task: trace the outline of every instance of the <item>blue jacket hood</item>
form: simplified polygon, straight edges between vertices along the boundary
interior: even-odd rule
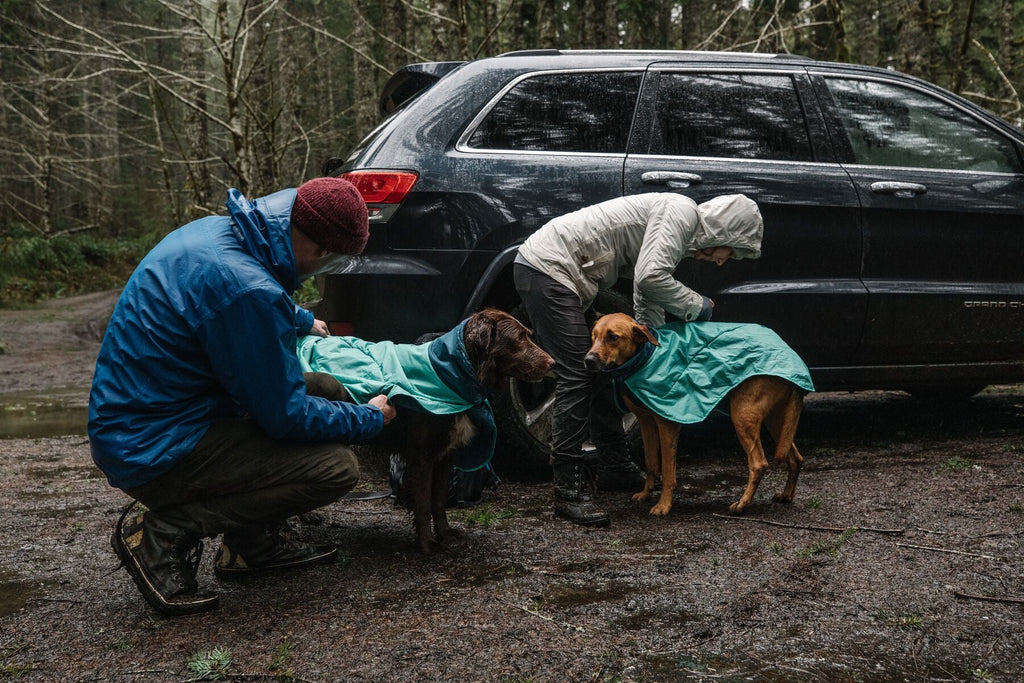
[[[228,191],[226,206],[231,217],[233,230],[243,248],[266,268],[290,295],[298,287],[295,258],[291,240],[290,214],[297,192],[295,188],[287,189],[250,201],[238,190],[233,188]]]

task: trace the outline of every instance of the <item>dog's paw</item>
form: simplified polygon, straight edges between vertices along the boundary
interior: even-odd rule
[[[738,501],[729,506],[729,512],[732,514],[742,514],[746,506],[742,501]]]
[[[644,501],[648,500],[651,496],[651,491],[641,491],[634,494],[630,497],[634,501]]]
[[[667,516],[671,508],[671,504],[666,504],[659,502],[650,509],[649,514],[655,516]]]
[[[431,555],[439,552],[443,552],[445,549],[443,545],[434,539],[420,540],[418,543],[420,551],[425,555]]]
[[[437,533],[436,535],[438,540],[442,546],[446,547],[459,544],[464,538],[464,532],[458,529],[449,526],[443,533]]]
[[[782,492],[776,493],[773,497],[773,501],[779,503],[787,504],[791,504],[793,501],[792,497],[786,495]]]

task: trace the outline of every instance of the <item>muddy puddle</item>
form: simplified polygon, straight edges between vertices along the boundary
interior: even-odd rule
[[[85,435],[87,427],[88,410],[83,397],[88,394],[80,388],[70,388],[62,390],[53,390],[42,393],[30,392],[6,394],[0,394],[0,439],[25,438],[43,438],[70,435]]]
[[[15,574],[6,570],[0,569],[0,619],[20,611],[33,602],[37,600],[42,596],[47,585],[45,582],[23,580]]]

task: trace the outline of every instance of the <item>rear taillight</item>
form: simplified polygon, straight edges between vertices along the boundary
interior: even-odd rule
[[[418,178],[418,173],[406,171],[368,171],[353,171],[343,174],[342,178],[352,183],[359,191],[367,204],[400,204],[415,184]]]
[[[331,321],[328,325],[331,334],[335,336],[352,336],[355,328],[351,322]]]

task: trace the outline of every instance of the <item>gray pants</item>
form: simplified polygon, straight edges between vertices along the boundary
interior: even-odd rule
[[[582,457],[582,445],[588,437],[599,450],[625,450],[621,416],[615,406],[610,381],[605,375],[588,371],[584,366],[584,358],[591,344],[589,320],[576,294],[550,277],[530,267],[516,263],[513,269],[516,288],[524,304],[538,344],[554,358],[556,383],[552,420],[552,459],[557,462]]]
[[[253,419],[239,418],[215,421],[195,448],[169,471],[146,484],[125,491],[143,503],[160,519],[198,536],[208,536],[249,526],[269,524],[334,502],[354,487],[359,477],[358,463],[351,449],[343,444],[279,441],[268,437]]]

